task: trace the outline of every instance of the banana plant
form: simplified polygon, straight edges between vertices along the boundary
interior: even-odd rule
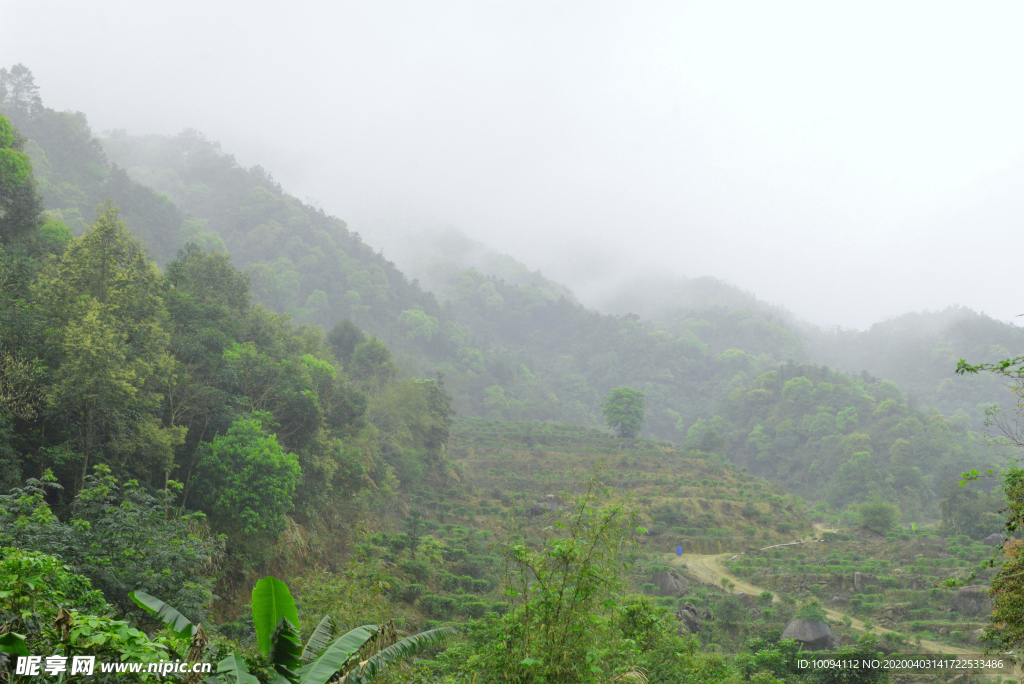
[[[197,632],[197,626],[193,624],[183,615],[171,606],[159,599],[139,590],[129,592],[129,597],[137,605],[145,611],[155,616],[164,623],[178,636],[183,639],[191,639]]]
[[[390,665],[439,643],[456,632],[446,627],[423,632],[389,643],[381,637],[385,633],[375,625],[362,625],[335,638],[336,625],[331,616],[324,616],[303,646],[297,626],[299,622],[296,606],[286,584],[271,576],[258,581],[252,592],[252,615],[257,634],[258,647],[275,673],[268,684],[325,684],[342,674],[338,681],[347,684],[365,684]],[[194,637],[199,629],[172,607],[143,592],[137,591],[129,594],[135,603],[161,620],[182,638]],[[249,672],[242,657],[234,652],[218,663],[216,675],[205,680],[206,684],[259,684],[258,679]],[[370,652],[364,660],[358,659],[361,652]]]

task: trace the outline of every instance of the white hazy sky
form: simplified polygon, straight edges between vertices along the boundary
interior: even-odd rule
[[[33,70],[47,106],[85,111],[97,132],[122,127],[133,133],[175,133],[186,127],[199,128],[246,164],[261,163],[293,194],[313,199],[366,235],[452,225],[587,294],[634,272],[718,276],[817,323],[859,327],[905,311],[966,305],[1007,321],[1024,310],[1014,255],[1022,249],[1024,205],[1024,4],[989,2],[534,2],[52,2],[2,2],[0,67],[22,62]]]

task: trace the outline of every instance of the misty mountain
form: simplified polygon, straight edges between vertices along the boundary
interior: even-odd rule
[[[902,375],[915,384],[919,404],[928,405],[932,393],[951,390],[950,412],[965,409],[957,427],[933,427],[953,440],[951,463],[982,465],[986,458],[961,429],[978,421],[977,398],[995,397],[986,385],[972,394],[960,394],[947,359],[957,351],[976,352],[992,332],[1011,352],[1017,338],[984,317],[966,315],[947,324],[926,317],[932,327],[917,325],[918,318],[859,334],[816,332],[781,308],[712,278],[628,282],[606,300],[617,315],[583,307],[568,289],[511,258],[452,231],[436,231],[408,240],[403,253],[431,293],[349,229],[346,223],[287,194],[262,167],[243,168],[235,158],[194,130],[174,136],[133,136],[117,130],[97,143],[90,135],[84,115],[60,117],[37,102],[19,114],[33,137],[27,143],[44,167],[38,174],[47,205],[56,217],[78,216],[91,194],[119,186],[109,179],[122,178],[135,195],[120,195],[136,213],[124,212],[131,227],[138,216],[140,237],[157,257],[189,242],[211,252],[225,252],[249,278],[254,301],[297,322],[330,330],[347,319],[387,343],[406,376],[429,377],[441,373],[459,416],[505,420],[550,420],[593,426],[602,424],[600,402],[612,387],[631,386],[646,393],[646,435],[706,450],[720,450],[742,463],[752,438],[770,440],[772,460],[749,464],[765,474],[795,484],[813,461],[832,464],[824,469],[826,485],[852,451],[840,446],[840,414],[852,406],[866,416],[890,400],[903,407],[869,450],[883,480],[892,469],[927,468],[927,450],[914,451],[912,459],[890,464],[888,453],[893,439],[925,444],[925,427],[946,421],[937,413],[919,414],[894,384],[881,394],[861,388],[838,404],[828,387],[843,383],[813,363],[827,363],[857,376],[860,388],[879,384],[864,367],[893,372],[916,362],[921,370]],[[163,232],[147,229],[145,208],[155,203],[168,209],[161,216],[181,222]],[[811,398],[795,412],[785,386],[812,377]],[[747,408],[734,408],[745,392],[774,408],[754,425]],[[768,392],[765,378],[786,362],[801,363],[777,389]],[[93,169],[96,180],[68,204],[74,185],[75,169]],[[901,356],[886,367],[888,350],[899,347]],[[811,497],[824,491],[817,483],[804,492]],[[914,356],[928,350],[928,364]],[[935,346],[948,338],[953,346]]]
[[[168,261],[182,244],[179,232],[184,216],[168,198],[131,179],[124,170],[108,161],[99,140],[93,137],[85,115],[80,112],[58,112],[43,105],[31,73],[24,66],[16,65],[4,76],[2,106],[3,112],[28,140],[24,149],[31,159],[38,186],[50,215],[65,223],[75,235],[80,235],[95,216],[96,207],[109,198],[120,207],[124,217],[130,221],[136,234],[144,241],[154,257],[161,262]]]
[[[570,287],[545,277],[539,270],[533,270],[513,257],[499,252],[480,242],[471,239],[456,228],[438,228],[419,231],[398,233],[376,230],[366,234],[404,272],[442,300],[450,299],[451,289],[455,286],[460,273],[464,271],[475,271],[487,277],[502,281],[514,286],[533,289],[543,296],[555,300],[563,298],[574,304],[580,304]],[[626,311],[605,313],[632,313]]]
[[[895,382],[915,405],[936,407],[948,416],[961,411],[979,426],[984,406],[1003,401],[1005,389],[998,379],[988,376],[955,376],[957,361],[991,362],[1024,353],[1024,329],[962,307],[951,307],[943,311],[910,313],[874,325],[866,331],[823,328],[801,320],[782,306],[764,301],[750,292],[710,276],[691,278],[656,275],[634,276],[611,283],[590,297],[593,309],[613,316],[637,316],[652,328],[680,337],[694,337],[720,351],[733,347],[750,351],[763,342],[732,329],[726,338],[715,338],[709,330],[703,330],[703,311],[746,316],[742,312],[757,314],[756,318],[774,323],[776,331],[787,330],[787,343],[771,348],[777,359],[822,364],[855,376],[863,371]],[[400,236],[379,234],[402,270],[415,276],[443,302],[459,299],[455,284],[463,271],[471,269],[516,286],[533,287],[551,295],[564,292],[572,302],[570,287],[550,280],[513,258],[470,239],[456,229],[411,232]]]
[[[962,307],[951,307],[942,311],[910,313],[874,325],[866,331],[846,330],[815,331],[805,337],[814,360],[846,372],[866,371],[894,382],[910,395],[917,404],[936,407],[948,416],[960,411],[977,417],[982,406],[1004,402],[1007,390],[1000,380],[991,375],[955,376],[954,371],[959,360],[965,359],[973,363],[992,362],[1024,354],[1024,329]]]

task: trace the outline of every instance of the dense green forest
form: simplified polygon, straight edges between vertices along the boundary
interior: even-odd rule
[[[860,617],[835,624],[850,655],[908,644],[907,630],[955,647],[968,639],[939,615],[950,598],[901,575],[842,602],[846,573],[887,573],[886,554],[908,541],[939,545],[960,579],[985,555],[981,540],[1004,529],[1003,492],[994,478],[959,487],[961,472],[997,469],[1005,455],[978,432],[990,403],[1005,399],[999,376],[955,377],[956,360],[992,361],[1021,353],[1019,330],[966,310],[906,316],[861,332],[821,331],[714,279],[677,283],[645,306],[629,305],[645,288],[623,289],[606,314],[583,306],[569,289],[450,231],[425,237],[414,281],[341,221],[290,196],[261,167],[246,168],[195,130],[172,136],[92,135],[84,115],[45,108],[28,70],[0,70],[0,576],[11,593],[0,596],[0,653],[71,643],[59,620],[91,624],[97,638],[76,630],[78,652],[150,662],[187,652],[226,664],[220,682],[298,681],[317,668],[358,682],[416,652],[426,656],[414,668],[393,668],[380,676],[395,682],[715,681],[817,679],[781,665],[795,646],[781,632],[793,620],[827,621],[819,601]],[[257,596],[266,588],[292,601],[288,587],[259,577],[286,578],[296,603],[267,623]],[[675,557],[678,552],[703,557],[736,550],[713,578]],[[891,627],[876,636],[863,619],[888,615],[880,597],[908,606]],[[795,540],[831,545],[812,560],[766,549]],[[608,408],[624,396],[640,410],[630,430]],[[737,580],[757,581],[779,595],[741,596],[731,590]],[[370,621],[374,624],[341,659],[332,649]],[[942,570],[922,560],[913,576],[936,585]],[[822,524],[847,530],[821,541]],[[690,611],[704,627],[680,630]],[[776,558],[787,568],[759,576]]]

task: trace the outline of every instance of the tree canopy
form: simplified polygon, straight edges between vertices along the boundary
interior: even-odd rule
[[[620,437],[633,439],[638,436],[641,426],[645,420],[644,411],[646,394],[628,387],[612,389],[605,401],[601,406],[607,425],[616,431]]]

